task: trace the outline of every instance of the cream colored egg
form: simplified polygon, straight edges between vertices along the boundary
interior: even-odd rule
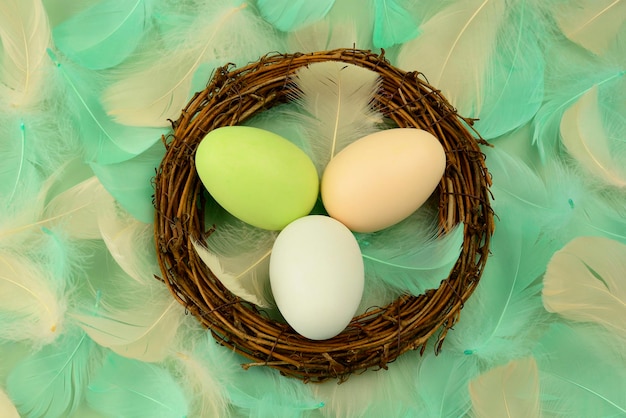
[[[381,131],[362,138],[347,146],[330,161],[323,174],[321,188],[322,200],[329,215],[338,220],[354,232],[372,232],[386,228],[395,224],[406,218],[421,206],[435,190],[443,175],[446,165],[446,157],[444,149],[436,137],[424,130],[409,128],[398,128]]]

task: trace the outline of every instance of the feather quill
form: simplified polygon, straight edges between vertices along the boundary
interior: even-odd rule
[[[189,22],[189,30],[180,32],[180,27],[176,25],[177,33],[166,33],[167,41],[174,44],[173,48],[159,47],[164,50],[119,69],[115,82],[104,91],[102,98],[107,113],[120,123],[132,126],[146,126],[161,127],[169,125],[168,119],[173,120],[177,119],[190,96],[194,74],[203,63],[211,63],[238,62],[242,64],[255,59],[271,50],[273,44],[271,32],[264,21],[239,0],[231,0],[222,2],[204,2],[197,16]],[[229,30],[236,27],[237,31]]]
[[[257,6],[262,17],[267,21],[271,23],[279,30],[285,32],[289,32],[300,28],[320,20],[329,12],[336,0],[319,0],[314,2],[305,0],[257,0]]]
[[[72,114],[79,128],[84,150],[84,161],[102,164],[110,164],[128,160],[143,152],[157,142],[165,131],[161,129],[129,127],[115,123],[105,112],[97,96],[100,82],[95,73],[89,73],[84,70],[57,56],[52,50],[48,49],[48,53],[65,83],[68,90],[68,99]]]
[[[0,389],[0,413],[2,417],[7,418],[20,418],[19,414],[15,406],[11,400],[4,391],[5,390]]]
[[[99,351],[97,347],[84,333],[72,332],[59,339],[55,344],[47,346],[23,359],[13,368],[7,379],[7,390],[22,415],[26,416],[65,417],[71,415],[81,402],[93,363],[97,361]]]
[[[470,382],[469,389],[472,402],[472,408],[473,416],[480,418],[504,417],[511,418],[537,418],[541,416],[540,399],[539,374],[537,364],[533,356],[517,360],[514,360],[503,366],[497,367],[482,374]]]
[[[309,145],[308,151],[321,175],[326,165],[335,155],[352,142],[368,134],[381,129],[378,125],[382,123],[382,114],[371,107],[371,103],[380,86],[380,79],[375,72],[350,64],[329,61],[310,65],[299,70],[293,79],[299,92],[294,99],[300,107],[302,113],[297,113],[293,116],[298,120],[307,136]]]
[[[608,329],[626,345],[626,282],[623,277],[626,272],[626,245],[610,239],[601,237],[578,237],[554,254],[548,266],[544,279],[543,302],[546,309],[571,320],[596,323]]]
[[[626,161],[626,153],[622,155],[617,154],[610,148],[610,137],[603,124],[598,95],[598,88],[596,84],[581,96],[569,109],[565,111],[561,120],[560,129],[562,142],[569,154],[573,157],[590,173],[603,180],[610,185],[622,188],[626,186],[626,172],[623,168]],[[616,157],[624,157],[624,161],[616,161]],[[622,123],[619,130],[623,130],[626,125]],[[622,141],[623,137],[617,140]]]
[[[626,21],[626,1],[620,0],[575,0],[575,1],[562,4],[555,10],[554,17],[559,27],[567,38],[598,55],[603,55],[609,48],[610,44],[615,38],[619,30]]]
[[[439,88],[462,115],[480,119],[477,126],[482,136],[489,139],[495,138],[522,125],[531,119],[542,103],[544,82],[544,58],[539,43],[544,30],[540,23],[539,8],[534,8],[528,0],[522,0],[509,3],[501,0],[470,0],[451,4],[420,25],[423,33],[401,47],[398,57],[398,65],[405,70],[422,72],[431,84]],[[518,99],[522,93],[525,97],[523,105]]]
[[[363,258],[368,287],[384,284],[399,293],[407,293],[415,295],[419,295],[430,289],[438,288],[441,281],[446,278],[458,258],[463,239],[463,226],[458,226],[443,236],[438,236],[434,212],[422,209],[402,222],[384,230],[370,234],[356,234]]]
[[[215,206],[208,211],[207,225],[215,225],[215,231],[210,234],[205,245],[193,239],[192,244],[197,254],[222,284],[231,292],[244,300],[268,309],[274,305],[269,286],[269,262],[273,244],[277,234],[276,232],[259,229],[236,219]]]
[[[626,370],[623,366],[626,361],[622,345],[610,333],[606,333],[603,329],[582,324],[570,325],[558,323],[553,325],[540,341],[534,352],[538,365],[540,374],[542,407],[544,415],[563,417],[620,417],[626,415]]]
[[[375,48],[388,48],[408,41],[419,35],[420,31],[412,15],[405,10],[396,0],[374,0],[375,17],[373,35],[373,44]]]
[[[141,418],[146,416],[168,418],[182,418],[188,416],[188,404],[182,388],[168,371],[158,366],[118,356],[114,354],[109,354],[106,359],[104,365],[89,383],[86,399],[90,408],[106,416],[121,416],[131,418]]]
[[[97,70],[113,67],[125,60],[136,48],[144,35],[150,28],[153,0],[106,0],[97,3],[81,11],[64,21],[53,29],[53,35],[56,47],[68,57],[86,68]]]
[[[0,3],[0,74],[0,103],[4,110],[16,107],[26,109],[39,103],[42,97],[42,89],[45,85],[46,67],[45,55],[51,39],[50,30],[45,10],[41,0],[5,0]]]
[[[54,276],[54,272],[49,269],[44,260],[36,261],[23,255],[3,250],[0,254],[0,324],[0,339],[12,341],[30,340],[44,344],[52,342],[57,337],[62,326],[66,305],[64,294],[65,282]]]

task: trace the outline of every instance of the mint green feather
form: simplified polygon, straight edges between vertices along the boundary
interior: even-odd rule
[[[90,408],[107,417],[141,418],[148,417],[173,418],[182,418],[188,416],[188,407],[186,397],[181,387],[167,370],[152,364],[129,359],[110,353],[107,357],[103,366],[89,383],[86,395],[87,402]]]
[[[322,19],[329,12],[336,0],[317,0],[313,1],[307,0],[257,0],[257,6],[262,17],[267,21],[271,23],[280,31],[287,32],[297,29]]]
[[[517,7],[513,6],[509,13],[508,24],[501,28],[496,47],[493,63],[486,81],[483,101],[475,127],[484,139],[493,139],[526,123],[534,116],[542,103],[544,91],[544,72],[545,62],[538,38],[541,31],[537,16],[528,1],[521,1]]]
[[[53,37],[56,47],[68,57],[84,67],[91,69],[102,69],[115,66],[125,60],[135,49],[151,25],[152,0],[105,0],[99,2],[67,19],[53,29]]]
[[[623,348],[617,339],[602,329],[582,324],[566,324],[561,323],[553,325],[540,341],[534,352],[539,367],[541,399],[544,415],[573,418],[604,417],[621,417],[626,416],[626,361]]]
[[[444,349],[438,356],[431,350],[425,354],[418,368],[415,378],[416,396],[421,401],[419,418],[456,418],[466,416],[472,406],[468,386],[470,380],[478,374],[476,358],[466,356],[446,350],[444,344]]]
[[[542,326],[548,319],[541,300],[542,276],[551,255],[556,250],[554,242],[547,239],[542,239],[534,219],[523,216],[524,210],[511,205],[507,207],[500,205],[498,214],[501,220],[497,222],[491,245],[491,253],[478,287],[463,308],[460,322],[449,332],[446,342],[448,349],[452,348],[456,351],[477,357],[491,365],[502,363],[527,354],[541,334]]]
[[[131,159],[113,164],[106,164],[91,163],[90,165],[95,175],[108,192],[116,199],[118,203],[134,217],[144,223],[152,223],[154,219],[154,207],[152,201],[152,197],[154,193],[152,182],[158,167],[165,153],[165,146],[159,141],[145,151]]]
[[[438,231],[435,212],[424,207],[400,223],[378,232],[367,234],[355,234],[360,246],[364,263],[366,279],[368,288],[384,285],[389,287],[399,293],[422,294],[428,289],[433,289],[439,287],[441,281],[447,277],[459,256],[463,238],[463,225],[456,227],[446,235],[438,236]]]
[[[388,48],[394,45],[401,44],[418,36],[420,31],[413,17],[398,2],[398,0],[374,0],[374,17],[373,44],[375,48]]]
[[[96,345],[88,338],[86,334],[72,331],[55,342],[24,358],[13,368],[7,379],[7,387],[8,393],[22,416],[35,417],[65,417],[71,414],[81,403],[93,363],[98,359],[99,351]]]
[[[25,122],[21,121],[4,121],[0,127],[0,134],[4,139],[0,144],[0,153],[3,157],[4,162],[0,167],[0,193],[6,205],[10,204],[13,200],[18,190],[27,177],[25,172],[29,169],[30,164],[26,156],[26,151],[27,145],[30,149],[30,141],[27,143]]]
[[[109,164],[124,161],[134,157],[159,141],[165,130],[156,128],[132,127],[121,125],[114,122],[106,113],[98,99],[99,81],[95,73],[90,73],[62,59],[49,49],[48,53],[66,85],[70,111],[78,128],[84,151],[84,161],[102,164]]]

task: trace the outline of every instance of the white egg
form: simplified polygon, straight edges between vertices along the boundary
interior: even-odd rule
[[[364,283],[364,266],[358,243],[348,228],[338,221],[326,216],[312,215],[295,220],[282,230],[275,241],[270,260],[270,280],[273,296],[282,315],[295,331],[309,339],[322,340],[334,337],[345,329],[353,317],[362,298]]]

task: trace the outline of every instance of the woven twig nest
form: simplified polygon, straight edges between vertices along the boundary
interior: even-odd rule
[[[164,280],[177,300],[207,328],[220,343],[251,359],[242,367],[268,366],[279,370],[282,374],[310,381],[320,381],[330,378],[346,379],[350,373],[371,368],[382,368],[408,350],[424,350],[428,339],[436,334],[435,350],[439,351],[447,331],[454,325],[464,304],[477,285],[489,252],[489,242],[494,226],[490,205],[489,178],[478,143],[466,127],[473,122],[459,116],[446,99],[417,72],[405,72],[390,65],[383,56],[356,49],[343,49],[309,54],[270,55],[238,70],[228,66],[218,69],[205,90],[196,94],[173,125],[175,133],[166,140],[167,152],[158,170],[155,181],[155,234],[158,258]],[[327,60],[340,61],[364,67],[378,73],[382,79],[382,86],[373,104],[400,127],[421,128],[434,134],[441,142],[446,152],[447,167],[438,188],[439,204],[439,222],[442,234],[463,221],[464,238],[459,257],[448,277],[436,288],[418,296],[403,295],[387,306],[374,308],[353,319],[346,330],[332,339],[317,342],[300,336],[286,324],[271,319],[229,292],[203,263],[194,251],[192,240],[201,240],[212,226],[204,224],[205,195],[194,165],[195,149],[208,132],[219,127],[236,125],[267,108],[288,101],[295,91],[290,77],[302,66]]]

